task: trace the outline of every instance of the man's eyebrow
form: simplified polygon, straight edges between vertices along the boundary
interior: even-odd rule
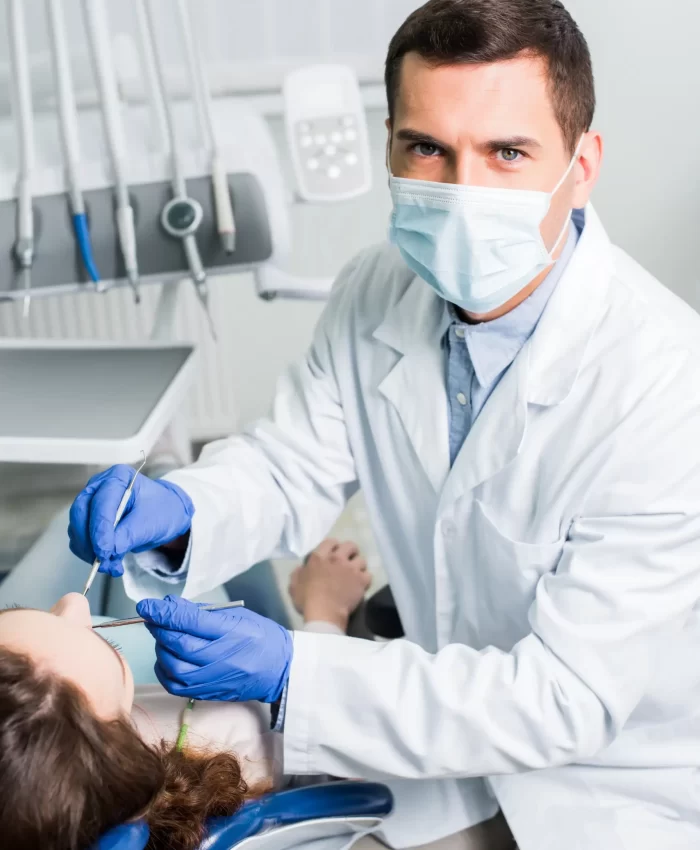
[[[504,150],[520,148],[540,149],[543,145],[535,139],[530,137],[520,135],[501,139],[495,139],[487,141],[484,145],[485,148],[492,150]]]
[[[417,143],[421,143],[438,147],[447,150],[451,147],[427,133],[417,130],[409,128],[404,128],[396,132],[395,138],[402,141],[407,141]]]

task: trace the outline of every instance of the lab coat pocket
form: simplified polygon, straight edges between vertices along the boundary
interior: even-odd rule
[[[498,528],[487,506],[477,500],[473,506],[467,529],[468,540],[466,548],[469,553],[469,568],[464,575],[471,583],[470,591],[462,595],[471,609],[470,613],[476,624],[476,641],[480,648],[492,645],[507,651],[530,632],[527,613],[534,599],[537,585],[542,576],[555,570],[564,546],[565,538],[549,542],[522,542],[511,539]]]

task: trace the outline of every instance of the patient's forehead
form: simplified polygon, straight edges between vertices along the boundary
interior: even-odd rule
[[[123,700],[126,673],[125,668],[113,648],[88,627],[49,613],[31,609],[8,609],[0,612],[0,645],[28,656],[42,669],[47,669],[75,683],[87,696],[96,712],[101,716],[115,716]]]

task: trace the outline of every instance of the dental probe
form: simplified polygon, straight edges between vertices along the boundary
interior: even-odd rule
[[[123,515],[134,487],[136,479],[146,463],[146,456],[142,451],[143,459],[140,465],[135,471],[134,475],[119,504],[114,523],[114,528],[116,528]],[[83,591],[83,596],[86,596],[99,570],[101,563],[97,557],[94,561],[89,575]]]
[[[112,53],[107,12],[103,0],[83,0],[90,46],[99,89],[107,146],[112,163],[115,181],[117,233],[128,279],[136,304],[140,303],[139,279],[134,222],[134,213],[130,201],[124,166],[126,145],[114,62]]]
[[[8,0],[8,28],[10,47],[10,58],[15,89],[15,105],[17,112],[18,156],[19,162],[17,196],[17,239],[14,250],[24,289],[23,310],[24,319],[28,317],[31,299],[31,272],[34,256],[34,229],[32,199],[32,174],[34,166],[34,142],[31,82],[28,58],[23,0]]]
[[[94,625],[92,629],[117,627],[143,623],[146,619],[139,617],[115,620]],[[209,611],[216,611],[239,607],[244,607],[245,603],[242,599],[227,603],[218,603],[205,605],[201,606],[200,610]]]
[[[77,109],[74,95],[70,60],[64,23],[62,0],[47,0],[49,27],[51,40],[61,140],[65,159],[67,181],[76,241],[85,267],[94,283],[99,283],[100,277],[94,260],[82,189],[78,173],[79,151],[79,143]]]
[[[214,323],[209,308],[207,278],[195,236],[203,217],[203,211],[199,202],[189,197],[183,170],[172,108],[167,92],[165,72],[156,37],[151,0],[136,0],[142,8],[138,18],[144,52],[153,60],[148,62],[154,70],[155,94],[162,107],[161,113],[165,119],[170,154],[172,174],[171,180],[173,197],[161,211],[161,224],[168,234],[181,240],[197,295],[207,317],[212,338],[217,339]]]
[[[217,226],[223,249],[228,253],[234,253],[236,244],[236,232],[235,221],[228,182],[218,146],[214,124],[209,88],[200,50],[193,35],[193,25],[189,7],[189,0],[177,0],[176,4],[191,82],[193,97],[200,127],[211,156],[212,185],[216,212]]]

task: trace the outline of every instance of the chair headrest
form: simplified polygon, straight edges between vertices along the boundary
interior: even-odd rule
[[[325,818],[381,818],[391,813],[393,806],[393,797],[388,787],[378,783],[359,781],[338,781],[271,793],[247,803],[233,816],[226,818],[215,818],[208,823],[206,847],[230,847],[258,833],[262,830]],[[149,838],[148,826],[141,821],[116,828],[102,838],[92,850],[144,850]]]
[[[115,828],[103,836],[91,850],[144,850],[149,840],[149,829],[145,822],[140,821],[122,825]]]

